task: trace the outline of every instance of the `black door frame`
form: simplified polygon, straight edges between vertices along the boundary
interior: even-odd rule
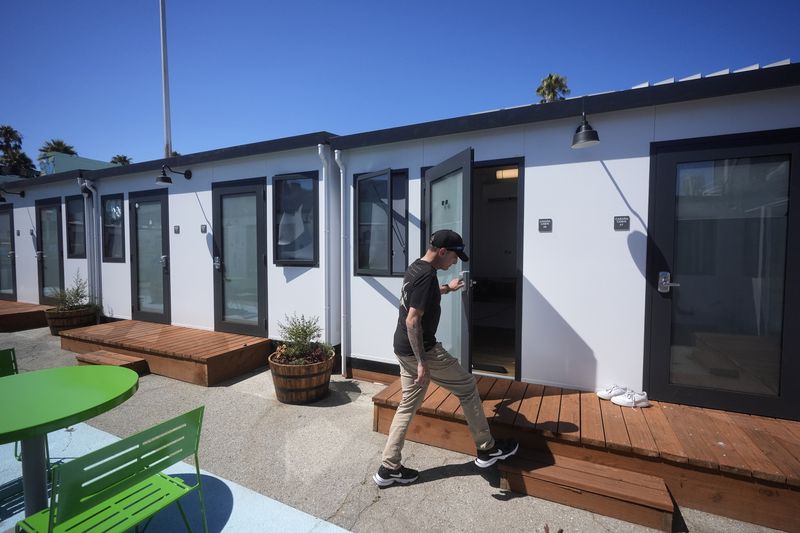
[[[61,197],[54,197],[35,201],[36,228],[36,243],[37,273],[39,300],[39,304],[46,304],[57,305],[57,299],[44,295],[43,260],[42,253],[41,211],[45,208],[55,207],[57,211],[57,226],[58,242],[59,264],[59,275],[60,289],[64,291],[64,265],[63,242],[62,204]]]
[[[131,250],[131,305],[132,319],[165,324],[171,324],[171,275],[169,233],[169,222],[168,191],[164,188],[144,191],[130,192],[128,196],[129,204],[129,226]],[[139,282],[138,259],[138,237],[137,233],[138,215],[135,207],[136,201],[159,201],[161,208],[162,234],[162,255],[166,255],[166,264],[162,266],[163,300],[164,312],[159,314],[140,310],[138,304],[138,286]]]
[[[266,177],[212,183],[213,258],[214,262],[214,323],[215,331],[220,331],[264,337],[268,337],[267,251],[266,240],[267,236],[266,195]],[[256,325],[250,325],[230,323],[223,320],[224,293],[222,274],[224,270],[222,223],[222,199],[225,195],[254,194],[257,200],[256,209],[257,238],[256,247],[257,257],[262,258],[259,262],[257,286],[258,294],[258,321]]]
[[[800,331],[791,325],[800,323],[800,206],[800,128],[663,142],[651,143],[650,196],[648,228],[646,320],[645,340],[644,383],[652,398],[665,401],[781,418],[800,420],[800,392],[794,382],[800,373]],[[656,286],[659,271],[672,271],[675,209],[675,165],[679,162],[701,161],[780,154],[791,155],[784,300],[780,391],[777,397],[688,387],[669,384],[669,353],[671,325],[671,293],[659,293]]]
[[[0,214],[8,212],[10,221],[10,225],[9,229],[10,233],[10,248],[9,252],[10,256],[12,293],[8,294],[0,293],[0,299],[4,300],[15,301],[17,300],[16,280],[16,263],[14,217],[13,204],[9,203],[0,206]]]

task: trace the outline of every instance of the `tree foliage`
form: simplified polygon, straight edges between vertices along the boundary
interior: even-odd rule
[[[0,125],[0,173],[24,176],[33,176],[35,172],[35,168],[33,162],[22,150],[22,135],[15,129],[9,125]]]
[[[42,160],[46,158],[48,153],[54,152],[77,156],[78,154],[74,147],[66,143],[64,140],[55,138],[45,142],[39,150],[39,155],[36,159]]]
[[[132,159],[126,155],[120,154],[116,154],[110,161],[111,163],[121,165],[129,165],[132,163]]]
[[[567,78],[558,74],[550,73],[547,77],[543,78],[540,85],[536,90],[536,94],[541,98],[540,103],[546,103],[560,100],[564,100],[567,95],[571,92],[567,85]]]

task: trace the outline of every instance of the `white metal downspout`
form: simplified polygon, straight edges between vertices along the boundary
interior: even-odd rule
[[[84,187],[85,180],[80,177],[77,180],[79,188],[83,197],[85,238],[85,250],[87,258],[87,273],[89,301],[94,303],[95,299],[95,268],[93,263],[94,253],[93,243],[94,235],[92,223],[93,216],[89,201],[90,191]]]
[[[95,302],[100,308],[100,312],[103,313],[102,281],[101,246],[100,241],[101,237],[100,224],[100,199],[92,181],[86,180],[85,184],[87,188],[92,194],[94,213],[92,224],[93,240],[92,238],[93,258],[95,269],[95,281],[96,285],[95,294]]]
[[[330,343],[332,338],[330,330],[331,326],[330,282],[329,278],[330,274],[330,204],[330,188],[331,188],[329,172],[331,164],[330,160],[329,147],[324,144],[318,144],[318,154],[322,162],[322,182],[324,189],[324,204],[325,216],[323,234],[324,232],[324,254],[322,255],[323,267],[324,320],[325,322],[325,342]]]
[[[340,209],[341,251],[340,255],[341,263],[341,291],[340,295],[341,311],[341,342],[342,376],[347,377],[347,364],[350,358],[350,327],[348,314],[349,310],[349,293],[350,289],[349,278],[349,258],[348,235],[349,221],[347,206],[348,202],[346,172],[341,150],[335,150],[335,160],[340,170]]]

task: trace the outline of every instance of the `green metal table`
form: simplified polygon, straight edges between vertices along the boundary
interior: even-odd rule
[[[26,517],[47,507],[47,460],[45,450],[47,433],[84,421],[109,410],[130,398],[138,388],[138,375],[133,371],[125,368],[99,365],[61,367],[22,373],[0,378],[0,444],[21,440],[22,446],[23,487]]]

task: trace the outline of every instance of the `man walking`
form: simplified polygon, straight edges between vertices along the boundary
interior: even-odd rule
[[[476,466],[485,468],[516,453],[519,444],[512,440],[494,440],[484,413],[474,377],[461,366],[457,359],[450,355],[435,338],[441,313],[440,296],[459,291],[465,286],[462,279],[451,280],[447,285],[439,286],[436,271],[449,269],[460,259],[465,262],[469,260],[462,237],[452,230],[439,230],[432,235],[426,254],[410,265],[404,276],[397,326],[394,337],[394,351],[399,361],[403,395],[392,422],[379,470],[373,477],[376,484],[383,487],[396,483],[407,484],[418,479],[418,471],[401,466],[401,454],[409,424],[424,398],[430,381],[446,389],[459,398],[468,426],[477,448]]]

